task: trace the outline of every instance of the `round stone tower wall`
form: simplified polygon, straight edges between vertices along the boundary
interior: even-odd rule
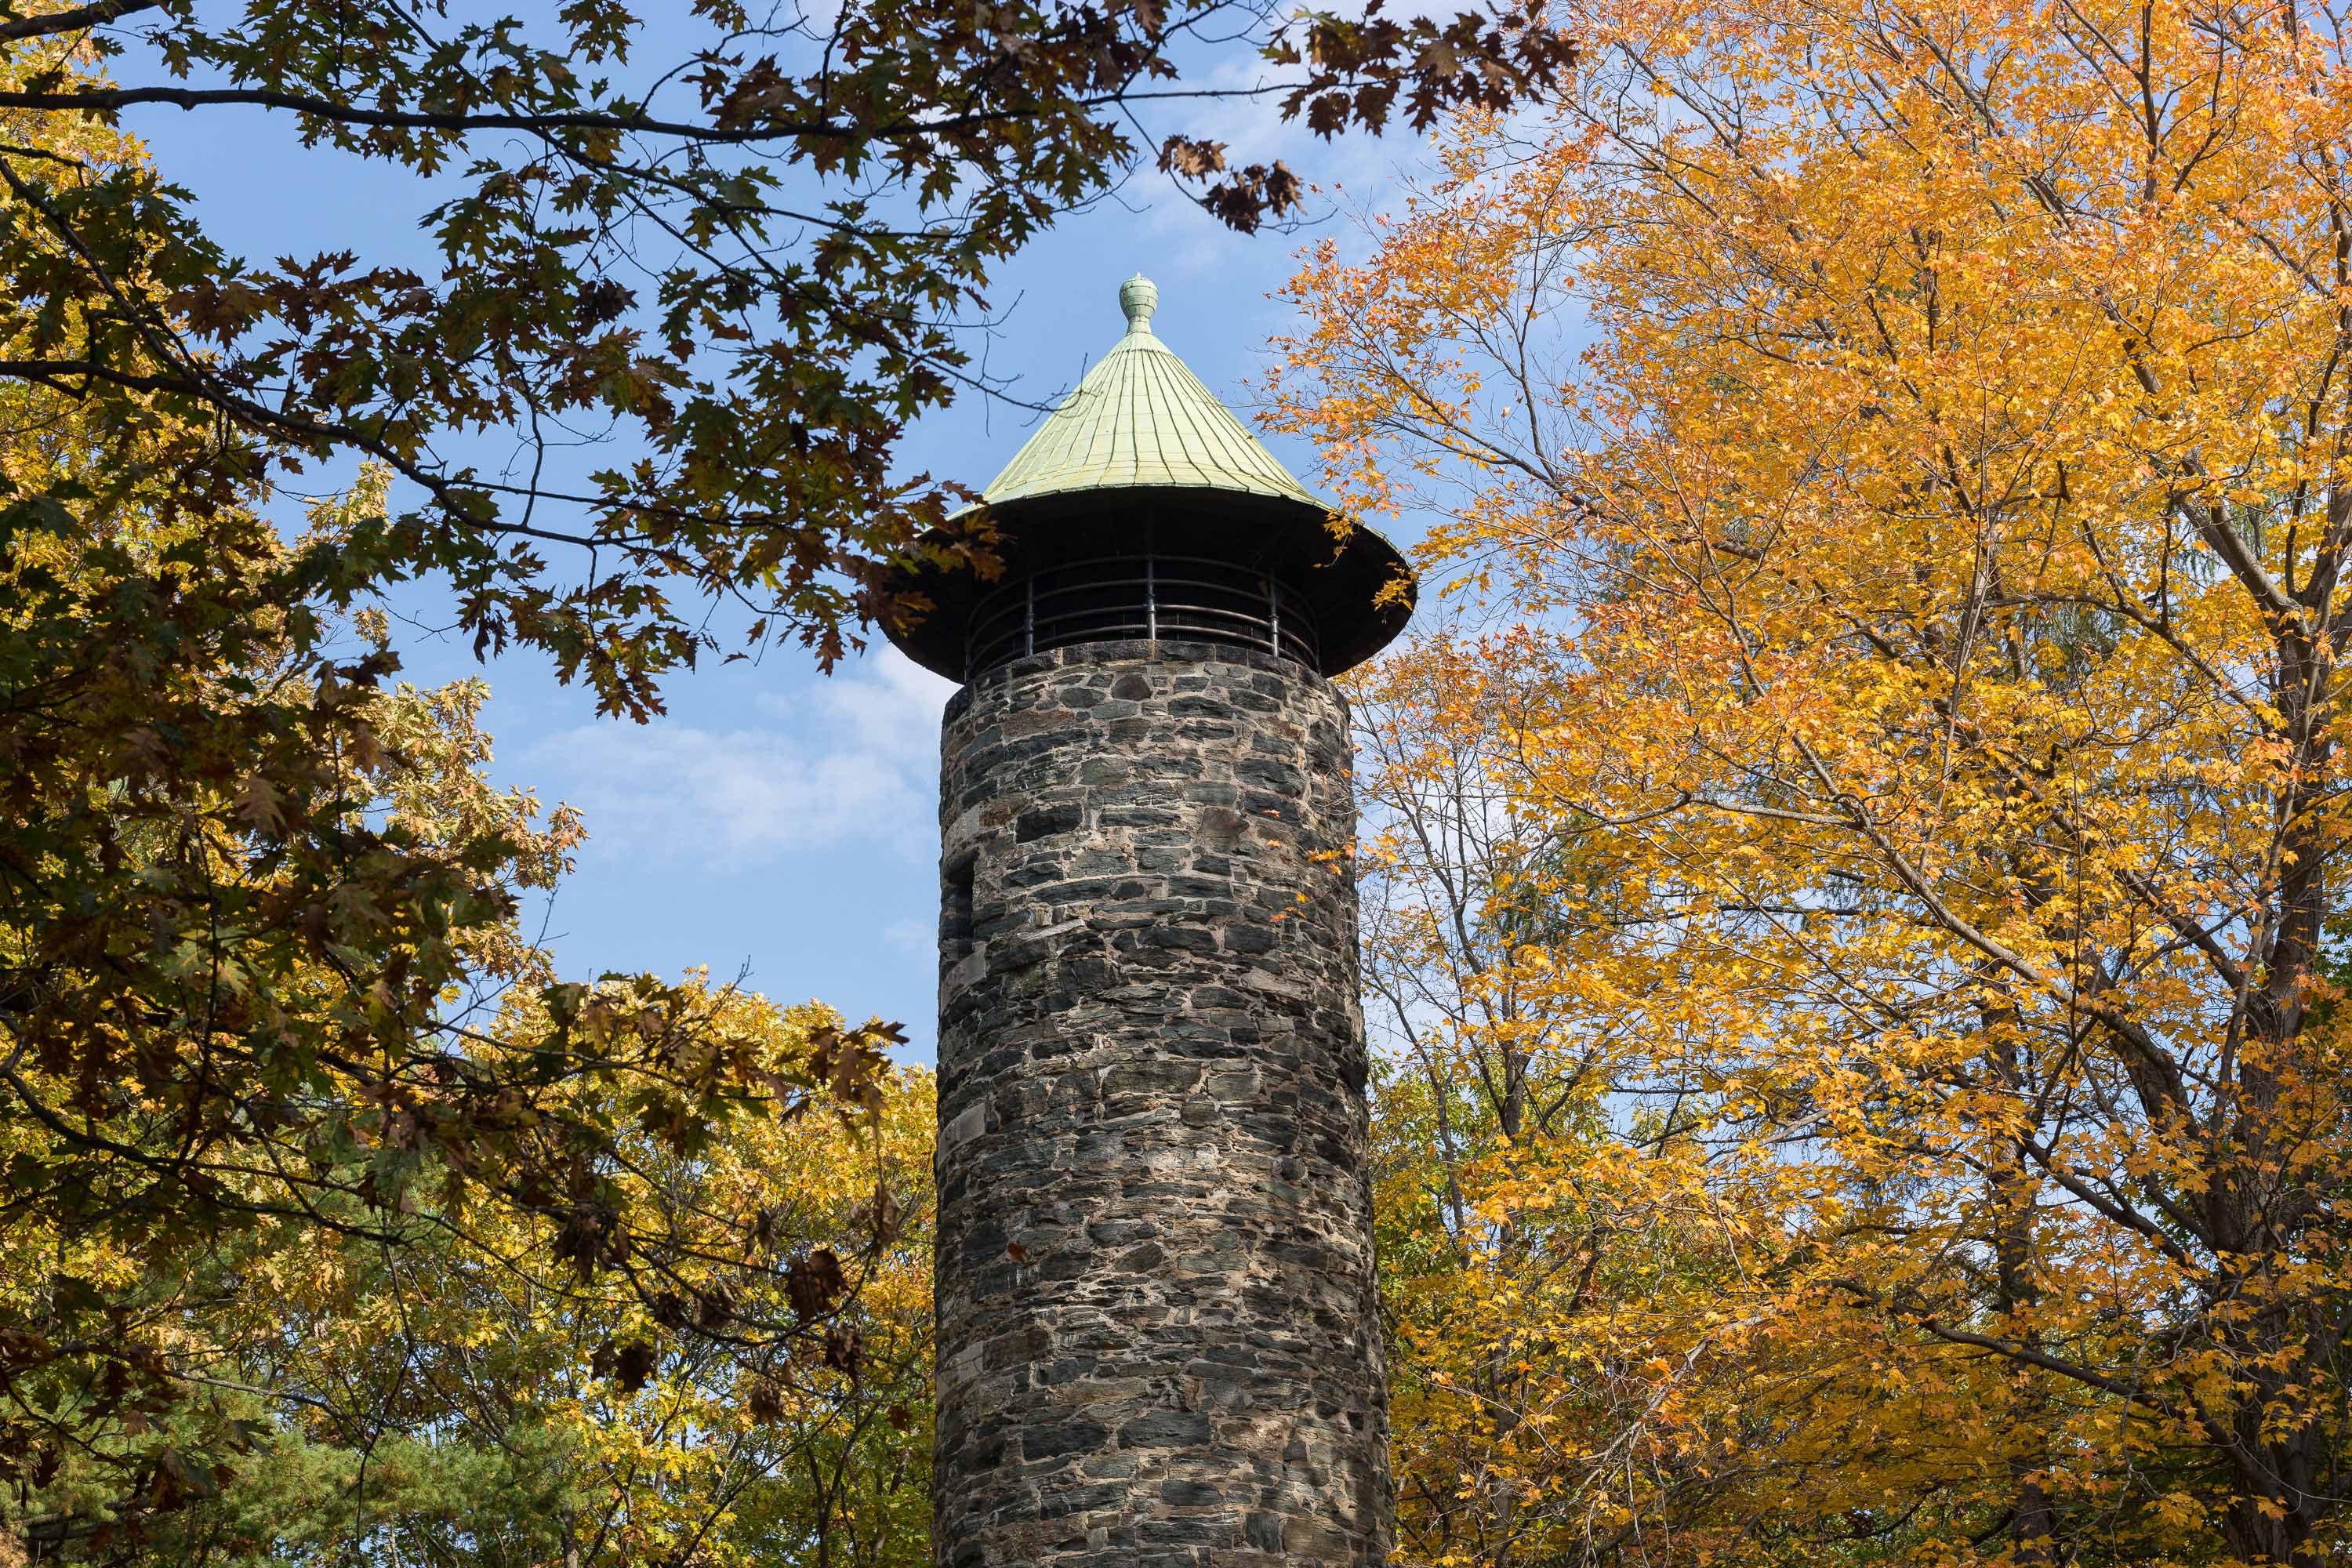
[[[1324,679],[1297,664],[1234,648],[1166,643],[1084,645],[986,673],[950,701],[944,724],[935,1553],[943,1568],[1363,1567],[1385,1562],[1390,1486],[1367,1173],[1366,1049],[1358,996],[1349,743],[1344,701]]]

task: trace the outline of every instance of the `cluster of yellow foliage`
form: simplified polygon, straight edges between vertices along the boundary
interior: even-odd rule
[[[1307,319],[1276,381],[1282,422],[1316,438],[1352,508],[1437,512],[1427,558],[1455,578],[1460,636],[1412,649],[1366,689],[1377,838],[1369,941],[1403,1045],[1383,1179],[1400,1342],[1400,1468],[1410,1561],[2317,1563],[2345,1541],[2352,1074],[2340,1013],[2345,864],[2342,660],[2352,626],[2352,69],[2340,15],[2278,3],[1962,0],[1925,7],[1589,0],[1559,16],[1588,49],[1578,89],[1547,116],[1456,121],[1425,190],[1370,226],[1364,260],[1322,247],[1292,286]]]
[[[219,1364],[294,1416],[256,1450],[217,1507],[193,1510],[147,1553],[326,1563],[389,1552],[400,1560],[530,1563],[831,1564],[843,1568],[908,1568],[927,1561],[930,1354],[929,1151],[934,1114],[929,1075],[904,1070],[885,1079],[876,1116],[746,1120],[690,1161],[644,1136],[623,1139],[617,1160],[675,1228],[661,1272],[583,1275],[558,1262],[557,1221],[491,1203],[415,1215],[396,1244],[257,1237],[231,1310],[201,1319]],[[782,1009],[753,994],[709,994],[728,1026],[791,1058],[838,1018],[820,1006]],[[736,1241],[747,1215],[767,1245],[746,1259]],[[541,1026],[509,1017],[496,1035],[529,1041]]]

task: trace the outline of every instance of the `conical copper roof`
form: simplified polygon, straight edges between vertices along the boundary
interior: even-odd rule
[[[919,665],[952,679],[969,679],[996,650],[974,627],[994,628],[1006,597],[1063,569],[1098,572],[1108,563],[1186,561],[1260,574],[1270,604],[1277,584],[1298,596],[1307,635],[1299,661],[1334,676],[1373,656],[1402,629],[1412,611],[1415,585],[1404,557],[1375,531],[1335,518],[1328,504],[1306,489],[1151,330],[1159,290],[1139,273],[1118,290],[1128,331],[982,490],[997,573],[910,562],[895,571],[891,590],[925,606],[886,622],[886,635]],[[1140,563],[1130,586],[1148,594],[1152,570]],[[1264,637],[1276,643],[1276,617],[1270,613]]]
[[[1159,300],[1157,288],[1139,272],[1123,285],[1118,294],[1129,322],[1127,331],[982,491],[990,506],[1085,490],[1172,488],[1235,491],[1321,507],[1325,504],[1307,491],[1154,332],[1150,322]]]

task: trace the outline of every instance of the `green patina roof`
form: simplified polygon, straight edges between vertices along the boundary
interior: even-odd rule
[[[1120,287],[1119,297],[1129,330],[984,489],[984,499],[992,506],[1019,500],[1093,489],[1181,487],[1237,491],[1322,506],[1150,330],[1159,290],[1139,273]]]

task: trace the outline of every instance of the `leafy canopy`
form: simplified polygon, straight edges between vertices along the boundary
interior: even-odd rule
[[[977,319],[992,268],[1068,210],[1109,192],[1139,154],[1129,126],[1153,102],[1217,95],[1179,80],[1180,53],[1260,47],[1286,108],[1324,133],[1526,95],[1569,54],[1532,8],[1407,20],[1278,15],[1255,0],[871,1],[782,13],[698,0],[683,18],[591,0],[532,19],[375,0],[205,6],[188,0],[10,6],[0,109],[33,134],[0,150],[0,276],[8,279],[0,376],[111,406],[133,404],[231,437],[215,458],[249,492],[335,456],[366,458],[397,478],[402,504],[353,528],[344,542],[367,582],[446,574],[478,650],[512,642],[544,649],[614,710],[652,711],[659,677],[709,647],[708,600],[746,605],[755,638],[786,629],[832,661],[861,617],[920,611],[882,598],[880,568],[908,552],[985,566],[984,539],[945,524],[962,490],[898,468],[896,444],[910,418],[977,384],[962,325]],[[441,177],[452,192],[425,216],[436,261],[422,269],[341,251],[256,265],[143,162],[79,157],[72,129],[157,105],[200,114],[260,109],[303,142]],[[1174,136],[1160,161],[1239,227],[1290,211],[1299,183],[1279,162],[1231,168],[1222,142]],[[492,471],[464,455],[488,431],[521,441],[524,456]],[[607,465],[576,472],[568,447],[604,441]]]
[[[1546,1453],[1483,1440],[1516,1507],[1546,1498],[1538,1532],[1667,1525],[1701,1559],[2317,1563],[2344,1549],[2352,1214],[2347,1211],[2345,653],[2352,639],[2351,68],[2340,13],[2295,5],[1979,1],[1922,9],[1597,0],[1566,18],[1591,49],[1579,88],[1546,117],[1455,120],[1428,186],[1374,229],[1364,266],[1319,252],[1295,281],[1308,317],[1280,379],[1286,423],[1318,438],[1352,502],[1440,510],[1431,554],[1497,627],[1404,750],[1437,767],[1478,712],[1496,716],[1474,763],[1512,854],[1465,901],[1547,910],[1553,936],[1463,984],[1474,1000],[1499,991],[1605,1072],[1622,1157],[1594,1163],[1589,1138],[1518,1150],[1484,1173],[1484,1225],[1566,1224],[1679,1191],[1688,1226],[1649,1230],[1714,1287],[1644,1286],[1651,1394]],[[1558,1247],[1474,1258],[1507,1298],[1482,1342],[1538,1344],[1633,1375],[1616,1323],[1557,1292]],[[1471,1040],[1493,1061],[1509,1038],[1473,1005]],[[1601,1271],[1641,1263],[1591,1236]]]
[[[642,1162],[705,1160],[726,1139],[824,1110],[864,1117],[878,1107],[886,1028],[761,1028],[722,994],[638,977],[563,985],[519,927],[521,896],[553,885],[581,832],[575,817],[488,784],[479,682],[427,692],[396,686],[380,612],[335,613],[362,592],[376,560],[353,540],[381,533],[386,476],[372,470],[289,542],[248,504],[236,439],[143,396],[109,403],[22,381],[0,384],[0,1461],[14,1530],[39,1544],[114,1545],[235,1477],[279,1391],[220,1362],[220,1318],[267,1309],[275,1272],[290,1254],[477,1247],[654,1303],[688,1262],[768,1258],[790,1233],[740,1209],[723,1236],[681,1227]],[[70,155],[88,167],[137,166],[138,150],[101,129],[67,125]],[[759,1329],[771,1343],[824,1334],[797,1321]],[[733,1320],[694,1312],[675,1333],[714,1333]]]

